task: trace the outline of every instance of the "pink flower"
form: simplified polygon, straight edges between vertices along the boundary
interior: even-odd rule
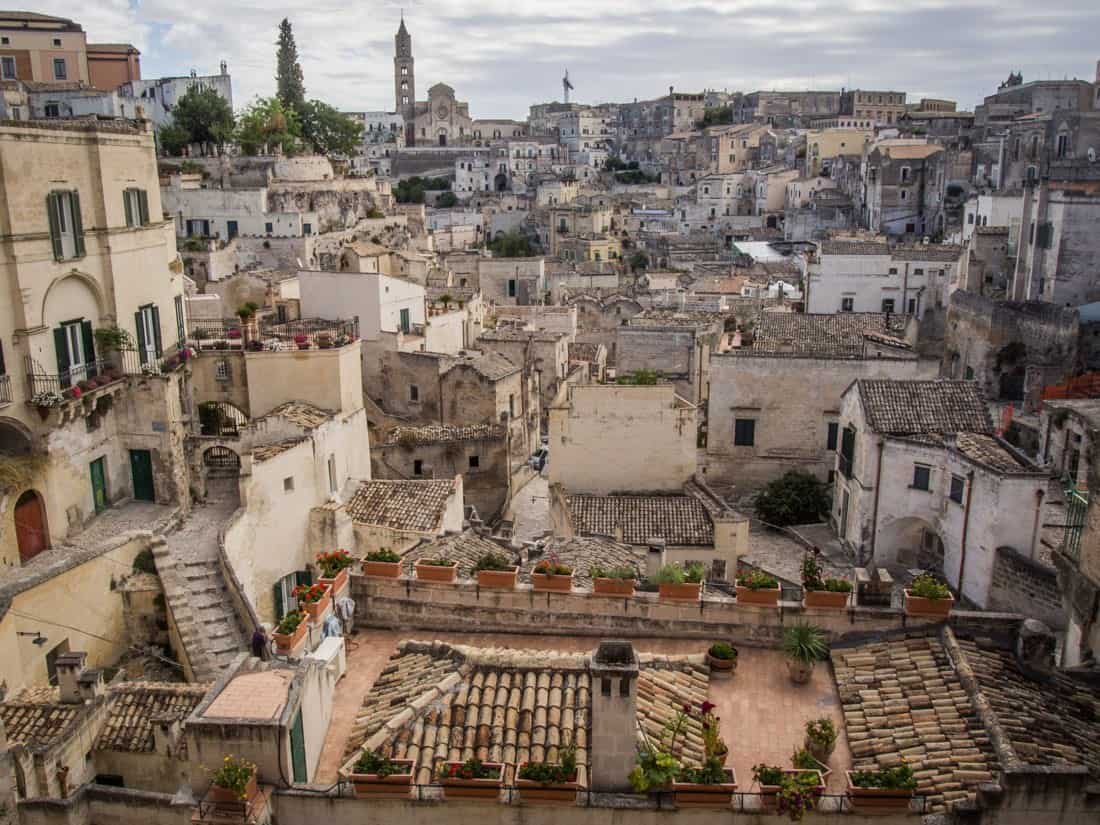
[[[704,715],[710,713],[716,706],[712,703],[708,701],[704,701],[701,706],[701,711]]]

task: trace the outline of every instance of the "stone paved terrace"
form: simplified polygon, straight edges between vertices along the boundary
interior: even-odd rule
[[[752,766],[761,761],[788,766],[792,752],[803,744],[805,721],[828,715],[842,728],[841,706],[829,663],[819,664],[809,685],[795,687],[788,677],[784,656],[779,651],[741,647],[737,674],[731,680],[710,679],[708,696],[721,720],[722,734],[731,751],[727,765],[734,768],[742,791],[752,791]],[[390,657],[402,639],[415,638],[473,646],[555,651],[559,653],[584,653],[593,650],[598,641],[573,637],[500,634],[403,632],[368,629],[356,633],[348,657],[348,671],[337,687],[332,716],[315,783],[322,786],[334,783],[363,700],[390,662]],[[637,638],[632,640],[637,652],[680,656],[703,653],[708,643],[688,640]],[[843,733],[830,763],[828,793],[843,793],[845,770],[851,766],[851,756]]]

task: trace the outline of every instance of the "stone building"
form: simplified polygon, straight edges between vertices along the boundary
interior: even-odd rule
[[[888,235],[931,236],[944,232],[943,198],[945,190],[944,149],[936,144],[916,144],[910,141],[882,141],[870,147],[866,158],[864,178],[866,193],[864,200],[864,217],[868,230]]]
[[[838,441],[841,396],[853,381],[866,378],[930,379],[937,374],[937,362],[919,358],[914,348],[915,324],[903,316],[866,313],[827,315],[762,312],[751,325],[751,332],[734,334],[732,348],[713,354],[710,359],[710,393],[707,418],[706,477],[711,484],[735,485],[740,489],[755,489],[793,469],[805,470],[826,481],[831,478]]]
[[[697,407],[705,407],[708,395],[710,354],[717,349],[724,327],[724,318],[720,313],[704,312],[686,312],[653,309],[634,315],[623,325],[618,328],[614,348],[617,376],[623,377],[639,370],[655,371],[662,378],[671,382],[680,396]]]
[[[872,129],[896,124],[906,111],[906,93],[891,91],[873,91],[854,89],[841,92],[839,102],[840,106],[838,118],[845,121],[851,127]]]
[[[537,386],[542,409],[547,409],[559,391],[569,372],[569,346],[572,337],[566,332],[527,329],[508,325],[499,325],[494,329],[485,330],[475,344],[482,350],[504,356],[512,363],[522,365],[527,374],[531,375]]]
[[[839,437],[831,518],[841,538],[861,562],[931,568],[939,572],[958,594],[985,609],[996,600],[994,572],[1004,552],[1033,561],[1038,557],[1047,474],[995,434],[983,394],[975,382],[942,380],[920,381],[858,379],[843,393],[838,417]]]

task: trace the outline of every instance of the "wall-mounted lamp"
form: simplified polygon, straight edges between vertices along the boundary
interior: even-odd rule
[[[40,647],[45,645],[48,640],[48,638],[42,635],[40,631],[30,632],[17,632],[16,635],[23,637],[31,637],[32,643]]]

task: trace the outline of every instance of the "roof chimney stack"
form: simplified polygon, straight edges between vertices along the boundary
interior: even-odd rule
[[[67,704],[83,704],[84,698],[80,689],[79,680],[84,670],[84,666],[87,655],[85,651],[63,653],[58,656],[55,663],[58,683],[60,691],[60,702]]]
[[[590,659],[589,668],[592,680],[591,694],[592,702],[590,758],[591,762],[591,785],[594,790],[602,792],[625,791],[629,789],[628,776],[634,766],[637,750],[636,700],[639,664],[630,641],[602,641]]]

